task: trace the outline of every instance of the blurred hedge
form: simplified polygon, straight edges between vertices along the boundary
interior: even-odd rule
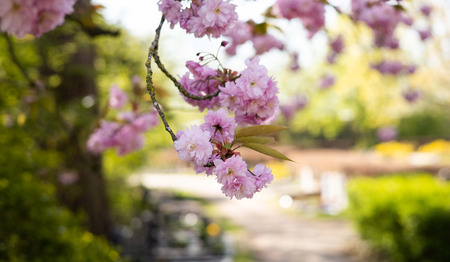
[[[70,262],[95,261],[116,261],[120,258],[118,252],[108,244],[106,240],[97,237],[82,229],[77,218],[67,210],[59,206],[56,202],[53,187],[45,184],[37,179],[31,174],[17,174],[14,179],[0,178],[0,216],[1,220],[0,231],[0,261],[22,262],[43,261],[66,261]]]
[[[350,204],[349,213],[361,235],[375,249],[385,254],[393,261],[406,261],[410,262],[419,261],[431,261],[436,262],[450,261],[450,184],[436,179],[431,176],[423,174],[424,175],[398,176],[386,176],[375,178],[360,178],[350,181],[348,188]]]
[[[50,183],[44,182],[41,176],[46,173],[50,173],[58,166],[59,158],[57,152],[40,150],[29,134],[17,123],[6,125],[0,124],[0,244],[0,262],[42,262],[46,261],[63,262],[83,262],[88,261],[97,262],[119,261],[119,253],[104,239],[93,235],[81,227],[81,220],[65,208],[61,207],[57,201],[55,189]]]

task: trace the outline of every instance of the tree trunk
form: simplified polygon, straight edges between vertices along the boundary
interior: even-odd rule
[[[87,227],[93,234],[107,235],[111,226],[111,216],[107,198],[105,181],[102,170],[102,158],[87,151],[86,142],[89,132],[92,132],[99,115],[98,96],[96,82],[96,71],[94,65],[97,52],[90,36],[84,32],[81,26],[74,30],[78,24],[72,22],[68,29],[63,27],[46,34],[41,38],[37,40],[38,49],[41,57],[42,64],[40,70],[41,76],[48,77],[55,74],[60,77],[61,83],[56,87],[48,90],[53,93],[53,97],[57,108],[53,119],[63,128],[65,135],[58,139],[57,148],[63,157],[61,171],[70,171],[78,176],[76,184],[68,186],[60,186],[58,194],[61,201],[71,209],[75,211],[83,210],[87,217]],[[68,45],[75,45],[76,51],[67,57],[62,68],[56,68],[50,62],[55,50],[62,53]],[[89,8],[90,0],[79,0],[75,7],[75,15],[80,14],[85,15]],[[94,105],[88,105],[82,101],[87,97],[95,101]],[[49,134],[46,139],[53,139]]]

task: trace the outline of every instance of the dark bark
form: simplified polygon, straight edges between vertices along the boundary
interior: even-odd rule
[[[106,192],[105,180],[103,176],[102,167],[102,160],[100,156],[94,155],[86,150],[86,131],[92,128],[98,116],[98,103],[83,112],[79,112],[79,119],[76,120],[74,125],[70,127],[69,136],[59,147],[65,152],[65,161],[66,167],[70,170],[75,170],[79,177],[78,184],[78,194],[72,195],[72,199],[67,199],[75,210],[81,208],[87,215],[87,221],[89,230],[96,234],[106,235],[111,225],[111,219]],[[95,80],[95,75],[94,60],[96,56],[96,52],[95,48],[92,44],[83,45],[68,61],[69,66],[68,70],[62,72],[63,81],[60,87],[56,89],[57,102],[63,105],[71,103],[80,103],[81,99],[87,96],[91,96],[97,98],[97,88]],[[80,70],[69,70],[74,67]]]
[[[48,33],[36,41],[41,60],[40,74],[43,79],[56,73],[61,79],[61,84],[47,91],[51,92],[57,108],[52,118],[60,128],[64,134],[58,138],[56,147],[63,157],[60,169],[63,171],[68,170],[78,175],[76,184],[68,186],[60,186],[58,194],[61,202],[76,212],[81,211],[86,214],[86,226],[93,234],[107,235],[111,225],[111,216],[107,198],[105,181],[102,169],[102,158],[87,151],[86,142],[89,132],[92,132],[99,115],[98,96],[96,82],[96,71],[94,65],[97,53],[95,46],[82,27],[74,30],[77,25],[72,22],[72,27],[65,31],[64,27]],[[64,46],[69,44],[76,45],[76,51],[69,56],[62,68],[54,68],[50,62],[55,51],[62,52]],[[86,15],[90,2],[89,0],[78,0],[74,15]],[[82,106],[82,99],[88,95],[97,101],[93,106],[87,108]],[[46,134],[47,140],[52,139],[52,134]]]

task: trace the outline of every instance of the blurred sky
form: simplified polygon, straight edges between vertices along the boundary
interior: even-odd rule
[[[96,4],[100,4],[105,7],[101,12],[110,23],[118,25],[125,28],[133,35],[143,39],[149,39],[158,25],[161,15],[157,7],[158,0],[92,0]],[[205,51],[215,53],[220,44],[223,39],[209,39],[205,37],[201,39],[196,39],[192,35],[188,35],[181,29],[177,26],[171,31],[167,25],[163,28],[162,40],[165,46],[160,50],[168,59],[181,61],[192,60],[197,60],[195,54],[200,51]],[[299,23],[285,21],[281,21],[285,35],[289,35],[289,41],[287,44],[290,49],[299,50],[303,51],[300,57],[302,65],[306,66],[314,62],[320,54],[324,55],[325,51],[325,36],[320,33],[310,42],[306,40],[306,33]],[[273,4],[276,0],[260,0],[256,1],[237,0],[232,2],[237,4],[237,10],[240,20],[244,20],[252,19],[258,22],[262,22],[261,16],[269,6]],[[261,59],[271,72],[275,73],[286,69],[290,59],[286,53],[274,51],[264,55]],[[232,67],[236,70],[240,70],[244,68],[244,58],[252,57],[253,51],[252,46],[248,43],[239,49],[236,57],[227,57],[223,51],[220,57],[227,67]],[[273,33],[278,34],[281,40],[286,37],[274,30]],[[327,15],[333,17],[334,10],[328,10]],[[176,69],[176,73],[181,73],[183,69],[181,67]],[[170,50],[170,53],[164,53],[164,50]],[[184,67],[184,62],[178,64]],[[180,40],[183,44],[181,49]],[[326,18],[330,21],[330,17]]]
[[[161,16],[157,6],[158,0],[93,0],[94,3],[103,5],[105,7],[101,12],[110,23],[118,25],[126,29],[133,35],[151,42],[150,38],[157,26]],[[177,61],[196,60],[196,53],[202,51],[215,53],[223,38],[215,39],[202,38],[197,40],[193,35],[187,34],[177,26],[171,31],[166,23],[161,37],[163,44],[160,53],[170,61],[176,61],[177,66],[174,71],[180,74],[185,71],[183,62]],[[303,67],[308,67],[318,61],[323,61],[326,55],[327,48],[325,32],[318,32],[311,41],[307,40],[305,31],[298,20],[289,21],[281,20],[275,23],[283,29],[283,34],[274,29],[271,32],[284,42],[289,50],[295,50],[300,52],[300,60]],[[277,0],[234,0],[233,3],[237,5],[237,10],[240,20],[252,19],[257,22],[262,22],[261,14]],[[271,73],[277,73],[286,69],[290,61],[289,57],[285,52],[273,51],[261,56],[262,63],[266,65]],[[219,56],[225,67],[231,67],[236,70],[241,70],[245,67],[243,58],[250,58],[253,54],[252,44],[248,43],[239,48],[236,57],[228,57],[222,52]],[[412,31],[407,34],[403,34],[401,38],[401,47],[413,55],[415,61],[420,60],[423,47],[420,43],[414,44],[417,33]],[[326,7],[326,18],[327,28],[331,28],[337,24],[337,14],[332,8]],[[434,24],[433,33],[437,35],[442,35],[442,27],[446,22],[450,23],[450,16],[443,15],[447,21]],[[332,4],[340,6],[346,12],[350,7],[350,0],[329,0]],[[450,0],[431,0],[423,2],[429,2],[436,6],[449,8]],[[443,47],[444,51],[450,47]]]

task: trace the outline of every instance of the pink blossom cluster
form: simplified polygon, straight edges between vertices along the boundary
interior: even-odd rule
[[[164,15],[166,19],[170,24],[172,29],[179,22],[180,27],[193,34],[197,37],[202,37],[206,35],[209,37],[218,38],[226,31],[229,25],[236,21],[238,17],[235,11],[236,6],[225,0],[192,0],[188,7],[184,8],[181,2],[176,0],[160,0],[158,3],[159,9]]]
[[[412,74],[416,71],[416,67],[415,65],[411,65],[403,64],[402,62],[394,60],[384,60],[377,63],[374,63],[370,66],[374,69],[385,75],[405,75]]]
[[[334,76],[330,74],[325,74],[319,79],[318,84],[319,89],[323,90],[327,89],[333,85],[335,85],[334,84],[336,80]]]
[[[395,49],[399,47],[398,39],[394,36],[394,32],[399,23],[403,22],[408,25],[412,25],[412,20],[405,17],[403,13],[397,9],[391,4],[383,0],[352,0],[352,6],[353,18],[358,21],[361,21],[368,25],[373,31],[375,45],[379,47],[385,47]]]
[[[236,50],[238,46],[250,41],[252,42],[255,50],[255,55],[259,55],[267,52],[272,49],[276,49],[283,50],[285,45],[279,40],[272,35],[266,32],[262,33],[255,30],[256,24],[251,21],[247,22],[237,21],[230,25],[228,29],[224,34],[224,36],[228,37],[231,43],[226,50],[227,54],[232,55],[236,55]]]
[[[385,142],[393,140],[395,140],[397,136],[397,129],[393,126],[384,126],[386,127],[382,127],[377,130],[377,136],[380,141]]]
[[[288,121],[292,119],[295,113],[305,108],[308,104],[308,98],[304,95],[300,94],[296,96],[292,100],[287,103],[280,106],[280,111],[281,113],[284,117]]]
[[[157,112],[154,110],[151,112],[140,113],[136,104],[133,104],[133,111],[123,111],[119,112],[115,121],[110,121],[102,120],[99,127],[92,133],[87,142],[87,146],[88,150],[94,153],[99,153],[109,148],[116,148],[119,155],[124,155],[142,148],[144,141],[143,133],[158,125],[159,122]],[[108,103],[108,107],[121,110],[128,101],[128,97],[126,93],[121,90],[117,85],[113,85],[110,90],[110,94]]]
[[[403,98],[409,103],[413,103],[417,101],[420,97],[421,96],[421,92],[413,88],[406,88],[402,93]]]
[[[221,106],[227,108],[235,114],[237,122],[241,124],[251,124],[253,125],[260,124],[271,119],[274,115],[279,103],[277,95],[278,91],[278,88],[273,78],[268,76],[267,70],[264,66],[259,64],[259,58],[254,58],[246,61],[247,68],[240,73],[240,77],[234,81],[225,82],[225,86],[219,88],[221,91],[219,95]]]
[[[247,68],[239,73],[229,70],[214,70],[206,66],[202,66],[195,62],[189,61],[186,65],[190,72],[185,74],[181,79],[180,82],[190,94],[201,96],[211,94],[220,90],[220,94],[210,100],[196,100],[184,97],[187,102],[198,107],[201,111],[206,108],[211,109],[219,107],[223,107],[234,113],[239,124],[260,124],[271,119],[274,115],[279,102],[277,97],[278,89],[273,78],[268,76],[267,70],[264,66],[260,65],[258,57],[246,61]]]
[[[280,16],[290,20],[296,18],[300,18],[304,26],[309,32],[309,38],[311,38],[324,26],[325,22],[325,5],[321,1],[313,0],[277,0],[275,4],[276,13]]]
[[[209,95],[215,93],[218,89],[219,84],[221,84],[218,70],[215,70],[207,66],[203,66],[196,62],[192,61],[187,61],[186,66],[189,71],[185,75],[181,77],[180,82],[183,86],[187,92],[193,95],[200,96]],[[183,96],[184,99],[190,104],[194,106],[198,106],[202,112],[205,108],[211,109],[220,105],[219,100],[217,97],[211,99],[203,100],[197,100],[189,98]]]
[[[190,163],[199,174],[205,172],[209,175],[215,174],[217,180],[222,186],[221,190],[228,197],[237,199],[248,198],[252,198],[255,193],[258,192],[273,180],[273,176],[270,169],[263,164],[256,165],[253,171],[248,170],[247,164],[238,153],[231,149],[234,143],[234,131],[237,126],[235,118],[228,116],[228,112],[222,108],[215,111],[209,111],[205,117],[205,121],[201,126],[192,125],[190,128],[177,132],[177,139],[174,143],[179,158]]]
[[[38,37],[47,32],[53,29],[57,26],[63,24],[65,15],[69,14],[73,12],[73,6],[77,0],[0,0],[0,30],[21,38],[25,36],[25,34],[31,34]]]
[[[332,39],[330,43],[330,51],[327,57],[327,59],[330,64],[334,64],[336,61],[337,56],[342,52],[344,48],[344,44],[342,35],[340,33],[336,38]]]

